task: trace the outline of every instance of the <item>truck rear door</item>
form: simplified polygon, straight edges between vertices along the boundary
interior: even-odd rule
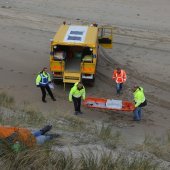
[[[113,28],[111,27],[106,27],[102,26],[104,27],[99,27],[98,30],[98,40],[99,44],[105,48],[112,48],[112,40]]]

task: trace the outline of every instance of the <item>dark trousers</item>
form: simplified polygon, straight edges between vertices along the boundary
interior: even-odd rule
[[[121,89],[122,91],[123,83],[116,83],[116,88],[117,94],[120,94]]]
[[[42,92],[42,101],[45,101],[46,95],[46,91],[47,91],[51,98],[52,99],[54,100],[55,99],[51,90],[49,86],[50,85],[45,85],[47,86],[42,86],[40,87]]]
[[[136,107],[133,113],[134,113],[134,120],[136,121],[140,121],[141,120],[142,108],[141,107],[137,107],[137,109]]]
[[[74,105],[75,111],[80,112],[81,102],[81,97],[77,98],[73,96],[72,97]]]

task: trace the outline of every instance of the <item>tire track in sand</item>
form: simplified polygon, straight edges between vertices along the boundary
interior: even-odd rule
[[[127,69],[132,78],[136,80],[136,82],[141,81],[145,83],[154,87],[155,88],[161,88],[159,89],[163,90],[167,92],[170,92],[170,86],[168,84],[162,83],[154,79],[152,79],[148,77],[144,76],[140,76],[140,74],[136,72],[132,71],[132,69],[128,67],[125,67],[126,71]],[[103,48],[100,48],[100,63],[102,63],[102,66],[99,65],[100,68],[107,71],[107,70],[110,65],[110,68],[115,68],[117,66],[121,66],[121,64],[116,61],[107,54]],[[158,106],[165,108],[170,109],[170,102],[159,98],[154,95],[148,94],[147,93],[148,100],[152,103]],[[99,79],[106,83],[113,83],[113,82],[110,77],[109,77],[102,71],[98,69],[97,70],[97,74]]]

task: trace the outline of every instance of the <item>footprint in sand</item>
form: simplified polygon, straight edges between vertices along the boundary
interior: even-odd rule
[[[0,7],[2,8],[9,9],[13,7],[9,6],[6,6],[4,5]]]
[[[22,74],[24,73],[20,71],[19,73],[18,71],[18,74]]]
[[[11,89],[16,87],[13,85],[10,86],[6,89]]]

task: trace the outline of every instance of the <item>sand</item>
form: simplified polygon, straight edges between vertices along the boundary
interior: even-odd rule
[[[170,47],[170,4],[169,0],[144,0],[140,1],[134,0],[92,0],[67,0],[63,1],[55,0],[31,0],[27,1],[19,0],[0,0],[0,75],[1,79],[0,84],[0,92],[5,92],[14,97],[17,104],[29,103],[33,107],[47,114],[54,111],[73,114],[73,104],[68,102],[68,95],[71,85],[67,85],[65,92],[62,85],[57,85],[53,91],[58,101],[54,102],[47,97],[47,104],[41,103],[41,96],[40,89],[35,86],[35,78],[37,73],[45,66],[49,67],[50,39],[54,36],[57,29],[64,20],[68,23],[77,24],[89,24],[96,21],[99,25],[109,25],[114,27],[114,46],[112,50],[107,50],[100,48],[101,56],[98,65],[95,87],[87,87],[87,96],[92,96],[110,98],[117,98],[115,94],[115,85],[111,78],[113,69],[118,65],[127,71],[128,77],[123,94],[119,99],[124,99],[133,100],[132,94],[129,89],[135,84],[138,84],[144,88],[148,101],[148,106],[143,109],[143,116],[142,121],[137,123],[132,121],[132,113],[125,113],[107,112],[83,108],[84,113],[81,117],[86,119],[109,122],[126,137],[129,142],[139,143],[142,142],[146,134],[158,135],[159,136],[166,133],[170,128],[169,124],[170,120]]]

